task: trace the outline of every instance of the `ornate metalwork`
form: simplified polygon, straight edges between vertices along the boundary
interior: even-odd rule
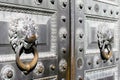
[[[33,69],[36,64],[38,60],[38,53],[35,47],[35,42],[37,38],[36,36],[37,36],[36,32],[37,32],[35,22],[30,18],[26,16],[25,18],[20,18],[14,19],[11,21],[9,34],[10,38],[10,42],[13,48],[16,53],[16,61],[18,66],[21,70],[29,72],[32,68]],[[34,57],[32,61],[29,63],[24,64],[20,59],[20,55],[24,52],[24,53],[28,53],[33,52]]]
[[[101,25],[101,23],[98,28],[97,36],[98,38],[98,44],[102,58],[108,60],[112,55],[112,47],[113,37],[114,39],[113,35],[113,31],[109,28],[108,29],[108,25],[104,24]]]

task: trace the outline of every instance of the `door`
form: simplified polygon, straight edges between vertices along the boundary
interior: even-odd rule
[[[119,80],[118,77],[118,68],[119,52],[119,42],[118,33],[119,27],[118,23],[119,19],[119,4],[118,0],[71,0],[71,33],[72,31],[71,38],[72,42],[71,47],[72,47],[71,52],[71,65],[75,65],[70,67],[72,71],[71,78],[73,80]]]
[[[0,80],[69,80],[70,72],[69,74],[70,64],[70,54],[69,50],[70,44],[70,40],[69,36],[70,36],[69,32],[70,28],[69,19],[69,0],[0,0]]]

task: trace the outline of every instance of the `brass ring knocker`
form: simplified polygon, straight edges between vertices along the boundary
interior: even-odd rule
[[[28,17],[30,16],[25,16],[27,17],[22,17],[12,20],[10,24],[10,29],[9,33],[10,43],[11,44],[13,49],[16,54],[16,63],[18,67],[18,68],[27,73],[31,71],[36,66],[38,59],[38,52],[36,48],[36,42],[35,42],[37,39],[37,31],[38,27],[36,23],[35,25],[35,21],[30,18]],[[35,56],[34,57],[32,60],[32,61],[24,63],[20,58],[21,54],[23,54],[23,52],[26,53],[31,53]],[[23,24],[21,25],[18,24]]]
[[[107,60],[111,58],[110,57],[112,56],[112,51],[108,49],[109,44],[108,46],[107,44],[107,47],[104,46],[101,52],[103,58]],[[107,50],[107,51],[106,52],[106,50]]]
[[[110,58],[112,55],[112,51],[109,51],[108,53],[104,51],[102,51],[102,55],[106,60],[110,59]]]
[[[34,68],[37,63],[38,59],[38,54],[37,50],[33,45],[32,50],[33,48],[33,53],[34,57],[31,62],[27,63],[23,63],[20,59],[20,55],[21,55],[23,51],[23,47],[21,47],[18,53],[17,55],[16,53],[16,62],[18,66],[21,70],[29,72],[30,70]]]
[[[111,28],[110,27],[109,29],[107,24],[100,24],[98,27],[97,37],[98,39],[98,46],[100,50],[100,52],[101,58],[107,60],[111,58],[113,53],[112,52],[112,45],[114,37],[114,36],[113,32]]]

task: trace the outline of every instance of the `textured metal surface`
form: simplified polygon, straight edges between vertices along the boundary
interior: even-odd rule
[[[119,15],[120,11],[119,6],[120,0],[0,0],[0,80],[57,80],[119,80],[120,71],[119,70],[119,62],[120,64],[119,57],[119,40],[120,42],[119,35]],[[10,35],[12,34],[22,37],[28,36],[30,35],[29,31],[35,32],[37,36],[37,40],[35,42],[39,56],[39,60],[35,67],[31,70],[29,74],[21,71],[15,61],[15,57],[16,55],[14,51],[17,45],[18,47],[21,43],[20,38],[16,41],[16,36]],[[10,24],[12,20],[20,18],[24,19],[26,16],[30,19],[34,21],[37,26],[37,32],[31,29],[21,30],[20,29],[21,33],[17,33],[21,26],[17,29],[14,28],[12,33],[10,34],[10,30],[12,27]],[[24,63],[28,63],[35,57],[31,54],[22,54],[20,58]],[[27,45],[24,41],[24,47],[28,48],[32,45]],[[108,58],[104,59],[103,57],[106,57],[106,54]],[[27,31],[28,35],[25,35]],[[111,52],[113,54],[108,54]],[[13,45],[11,48],[11,44]],[[23,26],[21,22],[20,23]],[[19,44],[16,43],[19,42]],[[24,22],[27,20],[23,21]],[[15,29],[15,34],[14,32]]]
[[[72,44],[71,46],[72,48],[71,53],[72,51],[72,55],[71,57],[73,61],[71,61],[71,65],[73,73],[71,78],[77,80],[119,80],[118,75],[118,60],[116,62],[116,59],[119,59],[116,55],[118,55],[119,51],[119,34],[119,22],[118,24],[119,18],[119,4],[118,0],[71,0],[71,32],[72,36],[71,40]],[[113,34],[114,40],[113,38],[113,43],[111,43],[112,49],[112,55],[109,60],[104,60],[101,55],[100,52],[98,40],[99,40],[98,32],[100,32],[100,28],[104,27],[103,30],[105,30],[105,28],[110,28],[112,32],[113,30]],[[110,33],[108,32],[107,31],[107,35],[103,36],[106,37]],[[112,73],[112,75],[109,75],[107,76],[108,73]],[[107,71],[108,68],[111,67],[111,69]],[[72,66],[72,65],[76,65],[74,66]],[[102,76],[103,74],[103,78]],[[112,72],[109,72],[110,71]],[[117,75],[114,75],[115,74]]]
[[[70,58],[69,48],[69,36],[70,36],[69,32],[70,28],[69,19],[69,0],[23,0],[0,0],[0,38],[0,70],[1,74],[0,80],[8,79],[11,80],[65,80],[63,79],[67,80],[71,79],[69,77],[70,73],[69,72],[70,62]],[[16,64],[15,59],[15,55],[16,55],[11,46],[9,40],[9,36],[13,36],[10,34],[11,35],[8,34],[12,26],[10,24],[11,21],[18,18],[22,18],[24,17],[26,16],[32,20],[36,23],[38,27],[37,30],[37,39],[35,43],[36,43],[37,49],[39,55],[39,59],[37,64],[36,65],[33,70],[31,70],[29,74],[26,74],[19,70],[18,66]],[[28,62],[32,60],[33,56],[32,54],[22,54],[20,58],[24,63]],[[24,34],[29,31],[21,30],[22,33],[18,33],[17,38],[19,34],[20,35],[26,36]],[[22,22],[20,22],[19,29],[23,26]],[[13,44],[17,44],[17,42],[14,42],[15,41],[13,38],[12,42],[13,40]],[[8,68],[4,66],[8,66],[7,65],[12,67],[13,68]],[[14,27],[13,31],[13,33],[15,29],[17,33],[18,31]],[[14,35],[16,34],[15,32]],[[20,45],[19,43],[18,46]]]

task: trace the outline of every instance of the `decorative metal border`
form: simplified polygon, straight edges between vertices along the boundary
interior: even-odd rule
[[[118,5],[118,0],[110,1],[112,0],[96,0],[94,1],[98,1],[111,4],[116,5]]]
[[[95,80],[107,77],[112,76],[114,76],[115,80],[119,80],[117,79],[118,75],[117,76],[118,72],[117,73],[118,69],[116,66],[112,66],[110,67],[109,67],[98,69],[87,71],[85,71],[85,80],[87,80],[88,77],[90,80]],[[102,76],[97,76],[100,75]]]
[[[47,80],[45,79],[49,80],[48,79],[52,80],[50,79],[57,80],[57,74],[56,76],[52,76],[43,78],[35,79],[33,80]]]

